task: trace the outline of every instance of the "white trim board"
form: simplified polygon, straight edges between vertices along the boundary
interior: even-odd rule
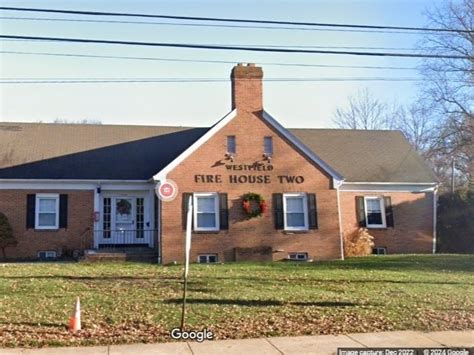
[[[418,193],[427,192],[431,192],[438,187],[436,183],[384,183],[386,182],[378,183],[362,183],[351,183],[343,182],[339,188],[340,192],[420,192]]]
[[[12,180],[10,181],[0,180],[0,190],[37,190],[41,189],[46,190],[95,190],[98,186],[103,190],[147,190],[154,189],[154,184],[150,182],[133,181],[110,181],[106,182],[102,181],[88,182],[69,181],[59,180],[56,181],[52,180],[45,181],[37,180],[22,180],[16,181]]]
[[[176,158],[172,161],[165,167],[152,177],[154,181],[160,181],[166,179],[167,174],[187,158],[206,142],[216,133],[234,118],[235,118],[237,114],[237,110],[235,109],[226,115],[213,126],[202,136],[190,146]]]

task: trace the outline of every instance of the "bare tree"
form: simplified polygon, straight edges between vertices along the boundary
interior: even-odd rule
[[[388,119],[388,112],[389,110],[387,104],[374,97],[367,88],[359,90],[355,96],[349,96],[347,106],[343,108],[337,108],[334,114],[333,122],[340,128],[373,130],[374,129],[391,129],[391,120]]]
[[[392,116],[392,127],[401,131],[414,148],[416,150],[424,157],[429,158],[432,151],[437,141],[437,136],[439,125],[437,121],[433,116],[429,107],[424,106],[419,102],[417,102],[407,107],[401,106],[394,109]]]
[[[431,101],[446,118],[455,119],[459,121],[474,117],[474,35],[474,0],[464,0],[456,2],[452,0],[448,0],[442,7],[435,7],[427,12],[430,26],[450,30],[443,32],[429,32],[419,44],[420,49],[433,55],[448,55],[465,57],[467,59],[431,58],[426,58],[421,68],[425,80],[422,89],[424,99]]]

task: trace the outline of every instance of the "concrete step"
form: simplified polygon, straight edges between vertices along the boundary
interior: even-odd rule
[[[142,251],[125,252],[117,251],[106,251],[102,250],[98,251],[94,250],[86,251],[80,261],[87,262],[96,262],[119,261],[129,261],[146,262],[157,263],[158,253],[152,250]]]

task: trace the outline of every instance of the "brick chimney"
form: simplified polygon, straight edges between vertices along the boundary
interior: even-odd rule
[[[251,63],[246,64],[240,63],[233,68],[231,73],[232,89],[232,109],[244,110],[250,112],[263,111],[262,87],[263,71],[261,67],[258,67]]]

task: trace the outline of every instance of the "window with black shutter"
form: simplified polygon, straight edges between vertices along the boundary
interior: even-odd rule
[[[26,228],[29,229],[34,229],[35,227],[35,222],[36,198],[35,194],[28,194],[27,197],[26,221]]]
[[[388,227],[394,228],[394,221],[393,210],[390,196],[384,196],[385,214],[387,228]]]
[[[357,222],[358,220],[359,227],[366,227],[366,221],[365,208],[365,204],[364,197],[362,196],[356,196],[356,206]]]
[[[307,194],[308,206],[308,219],[309,229],[318,229],[317,205],[316,194],[312,193],[308,193],[310,194]]]
[[[59,208],[59,228],[67,228],[68,224],[68,195],[66,194],[62,194],[60,195]]]
[[[219,210],[220,216],[219,221],[221,231],[222,230],[228,230],[229,228],[229,223],[228,202],[228,198],[226,193],[219,193]]]
[[[283,200],[283,194],[279,193],[275,193],[272,197],[273,203],[274,217],[274,221],[275,229],[280,230],[284,229],[284,221]]]

